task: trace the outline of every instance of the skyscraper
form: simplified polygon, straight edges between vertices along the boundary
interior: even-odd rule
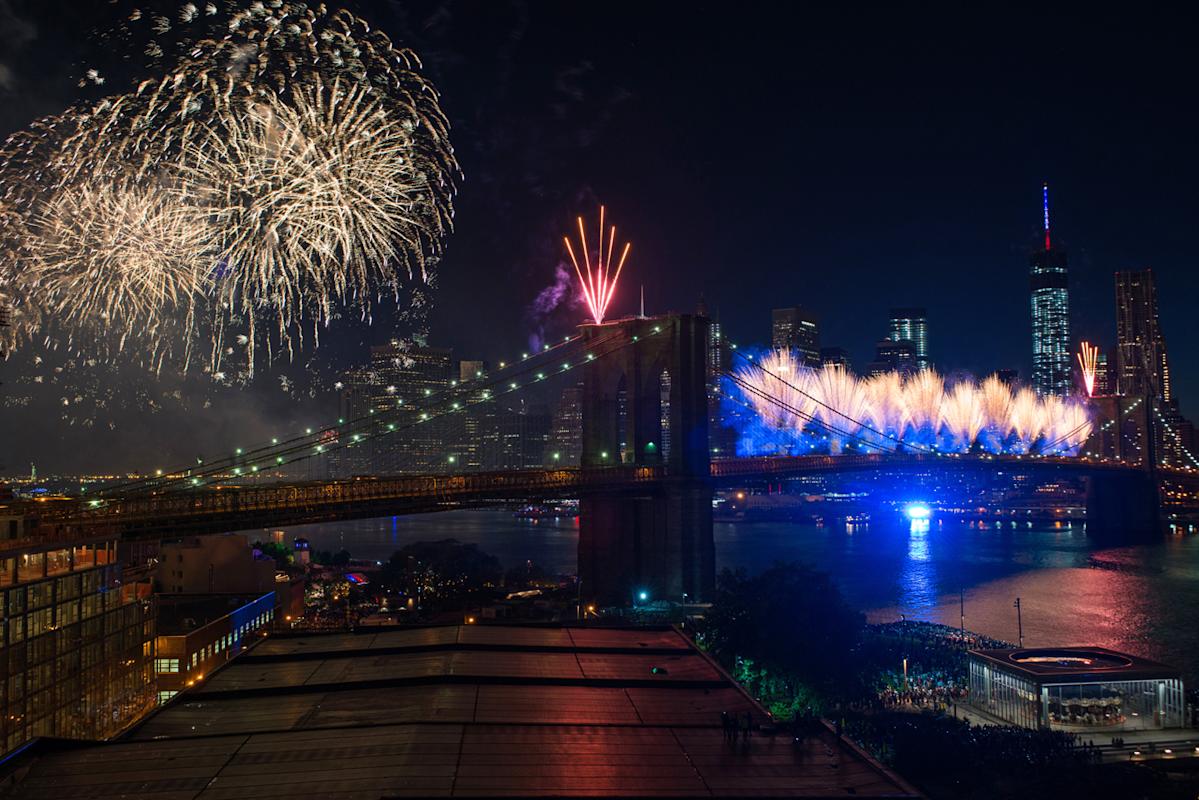
[[[428,398],[444,397],[450,387],[453,373],[452,355],[450,349],[431,347],[401,347],[393,344],[371,348],[371,370],[374,379],[371,388],[371,406],[376,414],[388,413],[390,419],[404,434],[384,436],[376,441],[374,456],[376,472],[407,472],[424,473],[442,471],[451,467],[447,450],[452,423],[461,421],[461,414],[452,419],[441,415],[427,421],[419,420],[417,408]]]
[[[549,439],[546,445],[546,452],[542,460],[546,467],[569,466],[578,466],[581,460],[582,448],[582,385],[578,384],[564,388],[554,411],[551,423]]]
[[[1095,394],[1099,396],[1105,396],[1113,394],[1114,382],[1108,357],[1106,353],[1101,352],[1097,356],[1097,360],[1095,380]]]
[[[730,349],[723,335],[720,321],[710,316],[702,295],[695,312],[698,317],[708,318],[709,322],[708,358],[706,375],[709,425],[709,441],[713,456],[732,455],[735,450],[736,434],[734,428],[725,422],[720,384],[725,372],[735,369],[737,365],[732,362]]]
[[[772,346],[777,349],[795,350],[806,364],[816,366],[820,364],[820,345],[818,321],[815,316],[801,307],[780,308],[772,310]]]
[[[912,342],[915,353],[916,363],[918,370],[926,370],[930,368],[931,364],[928,352],[927,321],[927,311],[922,308],[893,308],[890,312],[890,329],[889,338],[896,342],[906,340]]]
[[[888,338],[882,340],[877,344],[875,360],[867,367],[867,374],[871,377],[888,372],[897,372],[908,374],[915,372],[919,369],[914,345],[911,341],[905,339],[897,341]]]
[[[1120,394],[1141,396],[1148,395],[1167,401],[1171,399],[1170,375],[1164,338],[1160,330],[1155,282],[1152,270],[1118,272],[1115,277],[1117,314],[1117,390]]]
[[[1070,393],[1072,381],[1072,356],[1070,346],[1067,259],[1065,251],[1051,246],[1048,197],[1048,186],[1043,184],[1043,199],[1044,248],[1033,253],[1030,260],[1030,277],[1033,353],[1033,368],[1032,383],[1038,394],[1063,396]]]

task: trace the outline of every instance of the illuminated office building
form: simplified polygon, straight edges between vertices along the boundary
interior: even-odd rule
[[[928,348],[927,319],[927,311],[922,308],[893,308],[890,312],[890,329],[889,338],[893,341],[911,341],[914,350],[917,368],[922,371],[930,368],[931,364]]]
[[[797,352],[805,364],[813,366],[820,366],[820,342],[818,321],[814,315],[800,307],[778,308],[772,311],[772,346],[776,349],[792,350]]]
[[[25,517],[6,517],[0,508],[0,667],[0,751],[7,752],[37,737],[99,740],[112,737],[138,721],[154,707],[156,698],[153,666],[156,612],[150,577],[126,572],[117,559],[117,541],[109,536],[67,544],[48,541]]]
[[[1047,183],[1043,191],[1044,248],[1033,253],[1031,259],[1030,284],[1032,320],[1033,364],[1032,383],[1038,394],[1064,396],[1070,394],[1072,383],[1072,355],[1070,343],[1068,279],[1066,252],[1051,245]]]
[[[1169,369],[1165,342],[1159,326],[1157,297],[1153,271],[1147,270],[1117,272],[1115,278],[1117,322],[1117,388],[1120,394],[1136,396],[1149,396],[1166,401],[1172,400]]]

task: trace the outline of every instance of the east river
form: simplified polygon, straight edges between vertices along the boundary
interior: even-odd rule
[[[716,567],[759,572],[780,561],[801,561],[831,574],[850,604],[864,611],[871,622],[920,618],[958,627],[963,603],[966,628],[1003,640],[1017,641],[1016,597],[1021,599],[1025,645],[1032,646],[1084,644],[1105,646],[1165,661],[1183,668],[1189,686],[1199,677],[1199,535],[1175,535],[1154,544],[1114,547],[1096,545],[1080,527],[992,527],[934,521],[927,531],[905,524],[824,527],[788,522],[718,522],[715,526]],[[382,559],[411,542],[449,538],[473,543],[498,558],[506,569],[530,559],[550,573],[573,574],[576,568],[577,522],[573,517],[521,520],[504,511],[464,511],[289,528],[287,537],[305,536],[314,549],[348,549],[356,559]]]

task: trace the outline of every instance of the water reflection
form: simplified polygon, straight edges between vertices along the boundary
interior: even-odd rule
[[[905,612],[914,618],[921,618],[926,611],[934,606],[936,601],[935,565],[931,562],[930,543],[931,524],[929,519],[911,519],[908,528],[908,541],[907,556],[901,579],[902,591],[899,605],[908,611]]]
[[[1026,645],[1035,646],[1079,644],[1104,645],[1180,665],[1191,682],[1199,675],[1199,549],[1199,536],[1175,535],[1158,544],[1115,548],[1095,546],[1080,525],[1038,528],[1025,522],[984,526],[938,520],[929,530],[920,530],[907,523],[827,527],[783,522],[717,523],[714,528],[717,566],[759,572],[780,561],[803,561],[833,575],[849,602],[877,621],[896,619],[901,615],[959,625],[959,593],[964,591],[966,626],[1002,640],[1017,639],[1014,597],[1022,597]],[[552,573],[573,574],[576,569],[578,528],[576,518],[542,519],[537,526],[500,511],[467,511],[292,528],[287,534],[307,536],[314,549],[348,549],[356,558],[383,559],[410,542],[451,537],[476,544],[508,566],[530,559]]]

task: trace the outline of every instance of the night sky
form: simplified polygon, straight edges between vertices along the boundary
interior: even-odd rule
[[[1199,415],[1199,358],[1190,344],[1199,334],[1193,231],[1199,211],[1198,127],[1190,26],[1181,18],[1088,8],[1086,16],[1049,10],[868,8],[820,9],[778,4],[360,2],[352,9],[418,53],[440,91],[463,172],[455,225],[442,265],[431,337],[463,358],[503,359],[525,346],[533,331],[561,337],[581,314],[567,309],[544,318],[531,308],[563,257],[560,237],[575,216],[603,203],[634,247],[614,312],[635,312],[638,283],[644,285],[647,311],[692,310],[701,294],[737,341],[767,342],[771,307],[802,303],[822,316],[822,344],[846,346],[860,369],[871,359],[891,305],[927,306],[932,359],[945,372],[1017,368],[1026,379],[1032,367],[1027,257],[1039,240],[1041,181],[1049,181],[1055,240],[1070,253],[1072,334],[1109,350],[1115,341],[1113,271],[1151,266],[1156,272],[1176,392],[1189,416]],[[0,0],[0,133],[6,134],[73,101],[90,30],[102,22],[103,3],[81,17],[74,2]],[[71,434],[40,440],[22,431],[12,466],[38,456],[68,467]],[[0,367],[0,381],[13,382],[12,368]]]

